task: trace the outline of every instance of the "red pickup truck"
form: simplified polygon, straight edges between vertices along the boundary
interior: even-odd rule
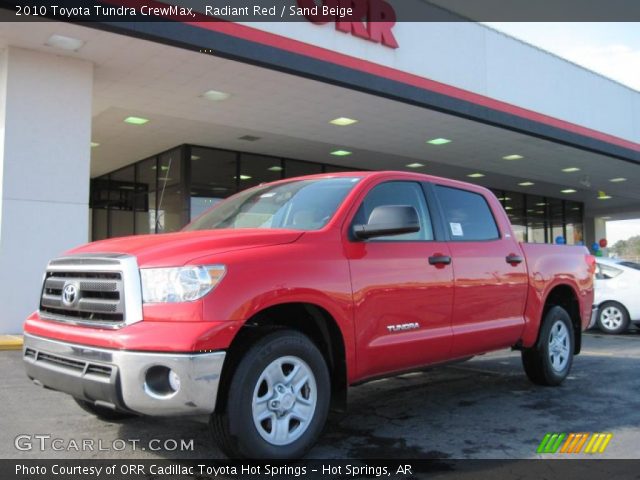
[[[320,436],[330,408],[345,409],[347,386],[509,347],[521,350],[525,374],[538,385],[558,385],[567,377],[592,313],[595,260],[583,246],[519,244],[499,200],[485,188],[456,181],[405,172],[355,172],[284,180],[247,189],[213,207],[178,233],[117,238],[87,244],[49,262],[44,279],[39,308],[25,323],[24,359],[28,376],[37,384],[72,395],[81,407],[101,418],[113,419],[133,415],[210,415],[210,427],[223,452],[232,457],[289,458],[303,456]]]

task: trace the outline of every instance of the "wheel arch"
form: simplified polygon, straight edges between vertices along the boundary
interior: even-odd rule
[[[347,365],[345,340],[339,325],[331,314],[324,308],[314,303],[300,302],[287,302],[269,306],[251,316],[237,332],[227,350],[227,354],[221,375],[218,399],[216,405],[215,412],[222,412],[226,406],[226,393],[231,381],[233,374],[244,353],[248,351],[251,346],[267,332],[279,329],[291,329],[304,334],[316,345],[326,360],[331,380],[331,408],[340,411],[346,410],[348,381],[347,376]]]
[[[571,285],[567,284],[559,284],[552,287],[545,298],[542,312],[540,326],[542,326],[542,321],[550,309],[556,306],[562,307],[570,316],[573,328],[574,336],[574,354],[579,354],[581,350],[582,332],[582,323],[580,311],[580,305],[577,293]]]

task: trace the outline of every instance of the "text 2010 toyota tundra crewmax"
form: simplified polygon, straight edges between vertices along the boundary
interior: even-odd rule
[[[355,172],[284,180],[247,189],[213,207],[178,233],[117,238],[86,244],[48,263],[38,310],[26,320],[24,358],[28,376],[37,384],[72,395],[81,407],[101,418],[111,419],[131,415],[165,416],[210,414],[210,427],[222,451],[231,457],[288,458],[303,456],[319,437],[331,408],[345,408],[347,386],[509,347],[521,350],[525,373],[539,385],[558,385],[567,377],[592,313],[595,260],[584,247],[518,243],[502,205],[488,189],[452,180],[403,172]]]

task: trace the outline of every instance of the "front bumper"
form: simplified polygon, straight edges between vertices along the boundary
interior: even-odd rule
[[[25,334],[23,353],[27,374],[35,383],[51,389],[67,393],[77,398],[114,409],[155,416],[168,416],[206,414],[212,413],[215,407],[220,377],[225,357],[225,352],[183,354],[128,351],[98,348],[63,342]],[[149,373],[152,367],[168,368],[177,374],[180,380],[179,388],[175,391],[158,389],[153,375]],[[158,368],[151,371],[158,372]]]

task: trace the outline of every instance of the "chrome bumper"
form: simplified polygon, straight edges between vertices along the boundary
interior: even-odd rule
[[[23,353],[27,374],[35,383],[105,407],[147,415],[162,416],[208,414],[214,411],[225,352],[182,354],[139,352],[102,349],[52,340],[25,334]],[[166,372],[165,366],[179,376],[179,387],[176,391],[157,387],[165,380],[149,373],[153,366],[151,373]]]

